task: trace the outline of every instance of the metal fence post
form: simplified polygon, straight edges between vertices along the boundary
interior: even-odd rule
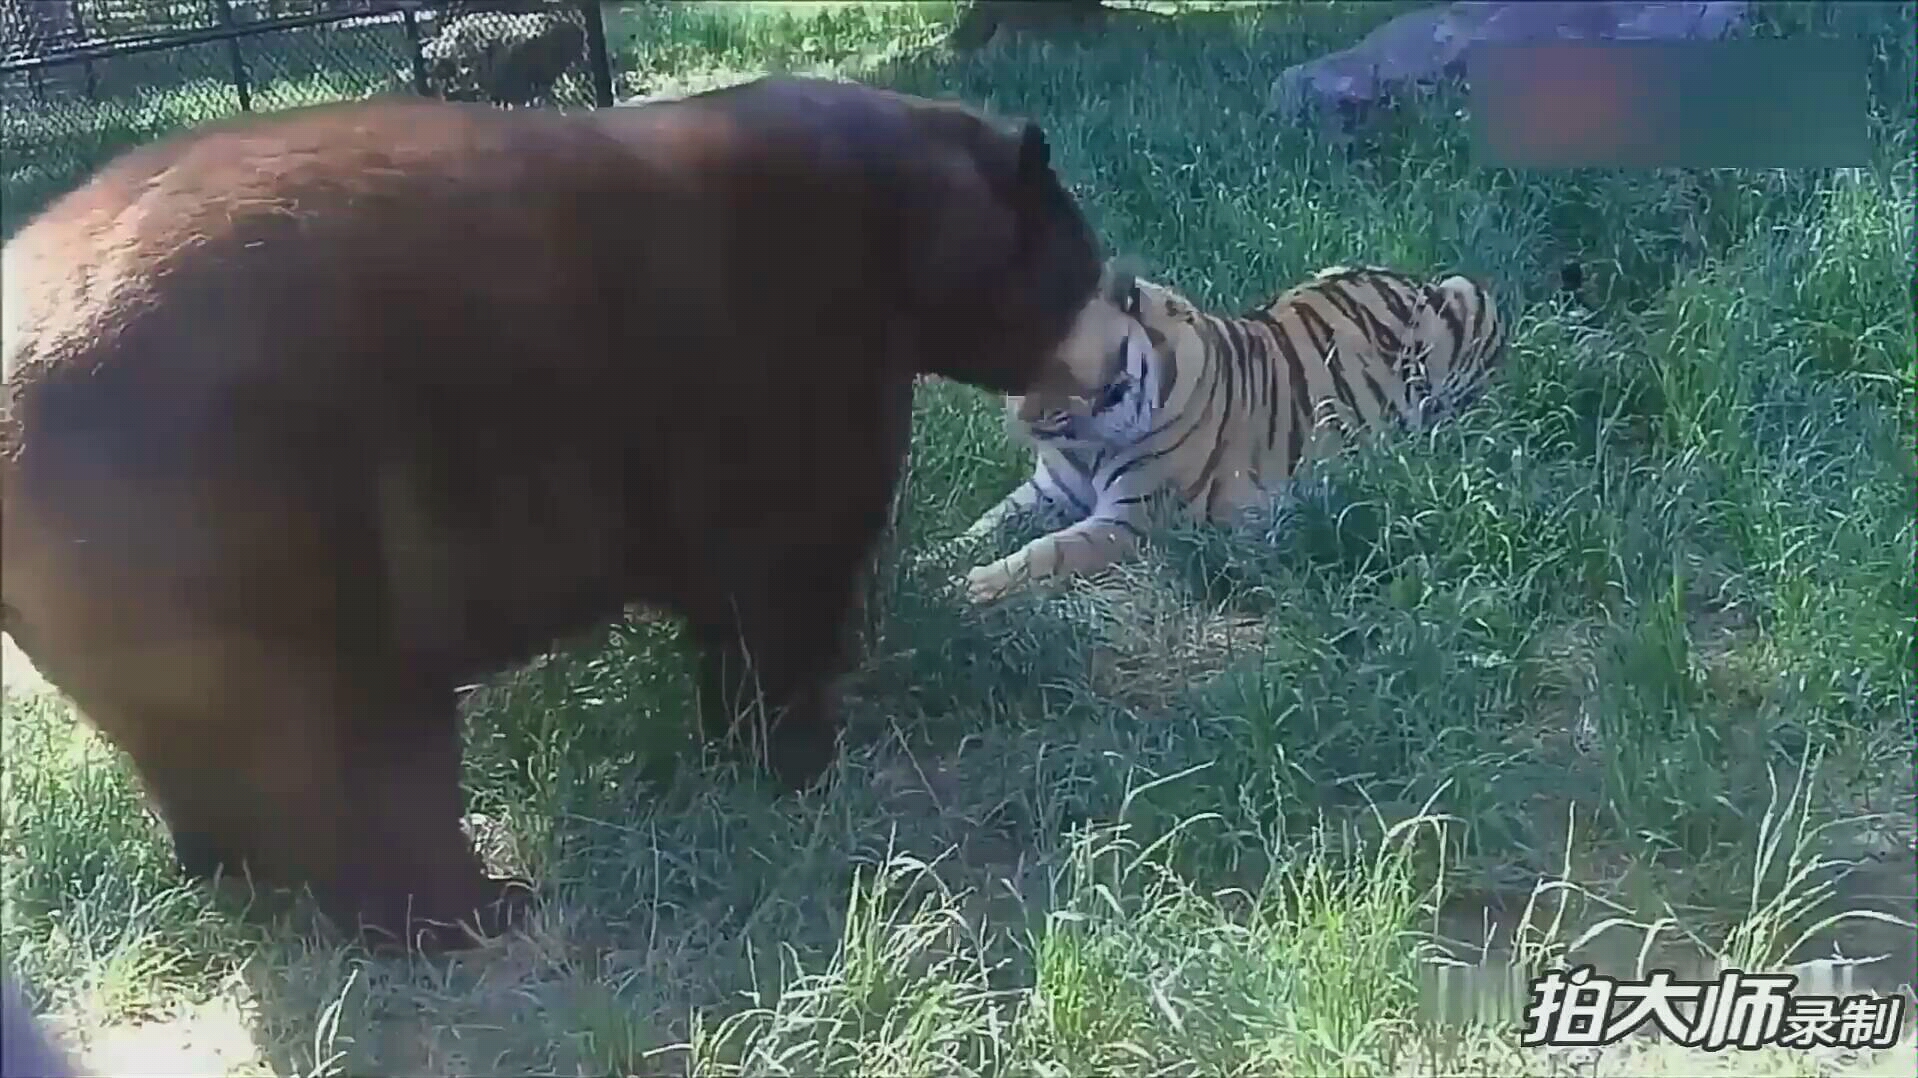
[[[225,43],[228,54],[232,80],[242,111],[251,111],[252,105],[249,81],[237,33],[227,37]],[[237,29],[229,0],[212,0],[215,12],[222,27],[230,32]]]
[[[415,9],[410,5],[402,9],[403,20],[408,36],[411,68],[415,91],[421,96],[431,96],[423,53],[421,34],[417,16]]]
[[[579,6],[584,23],[589,63],[591,70],[595,103],[597,107],[608,107],[614,104],[611,67],[600,0],[579,0]]]
[[[88,59],[82,63],[86,94],[89,100],[97,101],[99,97],[97,74],[92,60]],[[68,0],[68,9],[77,40],[85,40],[87,30],[79,0]]]

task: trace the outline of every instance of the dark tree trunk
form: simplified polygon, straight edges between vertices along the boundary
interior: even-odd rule
[[[948,39],[953,48],[961,50],[975,49],[987,44],[999,30],[1082,28],[1096,25],[1103,16],[1101,0],[973,0],[960,17]]]

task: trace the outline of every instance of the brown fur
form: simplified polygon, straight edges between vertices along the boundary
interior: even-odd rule
[[[489,929],[512,912],[462,836],[455,687],[521,661],[642,601],[683,615],[701,647],[702,722],[714,734],[732,726],[737,684],[755,675],[774,728],[759,747],[786,784],[807,786],[829,766],[837,726],[829,692],[860,567],[881,534],[907,443],[914,374],[939,374],[1001,393],[1070,382],[1089,358],[1060,355],[1099,278],[1098,242],[1051,170],[1036,126],[1008,134],[965,108],[842,83],[776,78],[660,104],[572,116],[403,99],[319,107],[211,126],[124,154],[5,245],[5,412],[0,417],[5,627],[36,664],[134,762],[190,873],[247,865],[257,880],[311,885],[329,914],[386,929],[483,913]]]

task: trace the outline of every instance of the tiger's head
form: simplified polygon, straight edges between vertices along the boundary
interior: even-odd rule
[[[1123,445],[1143,437],[1153,426],[1153,416],[1167,407],[1182,363],[1199,370],[1208,341],[1201,327],[1205,315],[1189,300],[1169,287],[1142,278],[1120,263],[1107,270],[1100,289],[1082,316],[1081,326],[1094,333],[1106,368],[1094,382],[1100,387],[1088,396],[1063,392],[1042,392],[1008,399],[1009,422],[1017,435],[1045,445]]]
[[[1139,280],[1127,270],[1108,270],[1097,293],[1082,312],[1073,335],[1079,349],[1097,357],[1098,370],[1086,372],[1081,382],[1095,387],[1089,392],[1049,388],[1007,397],[1008,422],[1015,436],[1058,448],[1123,444],[1143,436],[1150,428],[1153,401],[1157,399],[1156,358],[1150,332],[1134,315]]]
[[[1164,404],[1163,395],[1169,395],[1172,387],[1172,375],[1180,358],[1186,358],[1195,364],[1208,346],[1200,326],[1205,316],[1193,302],[1167,286],[1128,274],[1108,287],[1112,302],[1129,318],[1136,322],[1167,369],[1163,371],[1160,405]]]

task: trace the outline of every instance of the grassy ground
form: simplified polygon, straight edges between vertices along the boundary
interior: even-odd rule
[[[265,925],[240,918],[244,901],[182,886],[122,764],[9,660],[1,849],[7,959],[94,1067],[190,1073],[1553,1074],[1568,1061],[1509,1049],[1509,1025],[1441,1023],[1434,955],[1490,961],[1773,965],[1834,954],[1890,956],[1858,978],[1888,988],[1913,970],[1911,738],[1914,487],[1909,33],[1882,33],[1873,167],[1826,173],[1475,172],[1452,97],[1377,116],[1350,142],[1262,113],[1267,87],[1287,63],[1351,41],[1393,10],[1368,4],[1142,18],[1088,39],[1014,40],[962,59],[931,48],[951,13],[943,5],[627,9],[614,28],[631,92],[658,92],[778,67],[827,70],[1037,117],[1108,242],[1207,303],[1239,308],[1327,263],[1359,260],[1484,274],[1518,320],[1509,366],[1480,408],[1444,432],[1374,445],[1322,471],[1291,526],[1274,537],[1167,527],[1142,565],[1115,577],[974,612],[941,590],[949,565],[889,570],[868,660],[848,686],[852,731],[831,791],[782,800],[691,747],[690,685],[670,627],[638,622],[495,681],[469,700],[474,830],[494,861],[538,877],[546,904],[528,936],[448,962],[375,962],[319,932],[306,908],[262,897]],[[949,535],[1009,488],[1026,466],[982,395],[936,386],[921,396],[902,541]],[[1700,1059],[1638,1044],[1604,1053],[1597,1073],[1912,1074],[1912,1049],[1863,1059],[1774,1053]],[[1769,28],[1855,22],[1857,7],[1765,7]],[[1589,310],[1553,298],[1561,261],[1585,265]]]

